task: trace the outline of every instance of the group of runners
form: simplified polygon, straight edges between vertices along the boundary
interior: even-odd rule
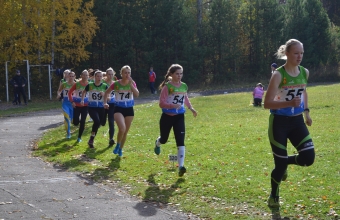
[[[131,68],[126,65],[121,68],[120,73],[121,79],[118,80],[115,76],[115,72],[112,68],[108,68],[105,72],[98,70],[93,71],[92,79],[89,77],[93,70],[84,70],[81,74],[80,79],[75,80],[76,74],[70,70],[64,70],[64,77],[61,81],[57,94],[57,98],[62,98],[62,109],[64,116],[64,121],[66,132],[66,138],[71,138],[71,124],[79,125],[77,142],[81,142],[82,135],[84,131],[87,114],[90,116],[93,122],[91,133],[88,142],[89,148],[94,148],[94,140],[100,126],[105,126],[107,119],[109,124],[109,146],[117,145],[113,148],[113,153],[121,157],[123,156],[123,148],[126,141],[128,132],[132,123],[134,116],[134,98],[139,96],[139,91],[135,82],[131,77]],[[158,156],[160,153],[160,145],[167,142],[172,127],[173,128],[178,150],[179,177],[183,175],[187,170],[184,166],[185,152],[184,138],[185,136],[185,125],[184,121],[185,105],[192,111],[196,118],[197,112],[192,106],[187,95],[188,86],[181,81],[183,74],[183,67],[177,64],[170,65],[170,67],[160,87],[161,91],[160,98],[160,106],[163,112],[160,122],[160,137],[156,139],[156,144],[154,150]],[[117,140],[117,144],[114,140],[114,121],[118,126]]]
[[[311,166],[314,162],[315,156],[314,145],[306,125],[311,126],[312,120],[309,114],[308,97],[306,89],[309,71],[300,65],[304,54],[303,44],[295,39],[290,39],[278,49],[277,58],[286,60],[285,64],[273,70],[264,101],[264,107],[270,110],[268,134],[274,160],[274,168],[271,174],[271,193],[267,201],[268,205],[274,212],[279,213],[280,206],[279,199],[279,188],[281,181],[288,179],[287,167],[291,164],[302,166]],[[84,70],[79,81],[74,81],[75,73],[69,70],[65,70],[65,81],[61,83],[58,92],[58,98],[63,91],[64,96],[62,105],[67,133],[67,138],[70,138],[70,127],[72,120],[75,125],[80,124],[78,136],[78,141],[80,141],[84,129],[85,119],[88,112],[93,120],[91,135],[88,142],[90,148],[94,148],[94,140],[100,125],[104,125],[108,116],[110,137],[109,144],[113,146],[114,120],[118,127],[117,143],[113,153],[123,156],[123,149],[134,115],[134,97],[138,97],[139,93],[136,84],[131,77],[131,67],[123,66],[120,71],[121,80],[114,80],[115,73],[112,68],[106,69],[106,79],[103,81],[103,72],[99,70],[95,71],[93,80],[88,80],[88,71]],[[186,170],[184,166],[185,152],[185,124],[184,120],[185,106],[192,112],[195,118],[198,112],[193,108],[187,95],[188,87],[182,80],[183,74],[183,67],[178,64],[174,64],[169,67],[164,80],[159,87],[160,91],[159,106],[162,110],[159,125],[160,135],[155,142],[154,151],[158,156],[161,152],[161,145],[168,141],[169,133],[173,129],[177,147],[177,157],[179,168],[178,174],[182,177]],[[289,157],[287,151],[287,140],[289,140],[297,150],[298,154]]]

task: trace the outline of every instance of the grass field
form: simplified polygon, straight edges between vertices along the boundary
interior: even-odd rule
[[[0,103],[0,117],[12,116],[14,115],[32,112],[60,108],[61,104],[61,102],[56,100],[50,101],[52,100],[46,99],[44,100],[37,100],[33,102],[28,102],[28,105],[20,105],[22,106],[16,105],[12,105],[12,103]]]
[[[163,206],[172,205],[185,212],[191,212],[204,219],[269,219],[270,212],[265,203],[270,191],[270,174],[273,167],[273,160],[267,134],[269,111],[264,109],[250,106],[251,94],[247,93],[230,94],[192,98],[191,102],[199,114],[195,119],[189,111],[186,115],[186,157],[185,164],[187,172],[182,179],[178,177],[176,164],[169,161],[168,156],[177,152],[173,135],[171,133],[168,144],[162,145],[162,153],[158,157],[153,151],[155,139],[159,136],[159,120],[161,112],[157,102],[135,106],[135,118],[131,127],[122,159],[111,153],[114,148],[108,146],[107,126],[100,128],[95,141],[95,149],[88,149],[87,144],[92,123],[87,123],[82,142],[77,144],[77,128],[73,127],[71,140],[65,139],[65,130],[61,127],[48,131],[37,144],[34,155],[61,166],[70,171],[78,171],[96,181],[105,183],[116,182],[135,196],[148,201],[162,202]],[[281,199],[281,216],[286,216],[292,219],[336,219],[340,208],[340,170],[339,147],[340,142],[339,129],[339,102],[340,84],[308,87],[310,114],[314,123],[309,129],[315,145],[316,155],[315,163],[310,167],[289,166],[288,171],[289,175],[287,181],[281,183],[280,191]],[[294,147],[288,144],[289,155],[295,153]]]

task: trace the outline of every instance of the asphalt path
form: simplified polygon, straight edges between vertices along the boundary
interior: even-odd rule
[[[42,112],[30,113],[9,117],[0,118],[0,220],[33,219],[92,219],[137,220],[141,219],[156,220],[169,220],[200,219],[190,214],[183,213],[170,206],[153,202],[145,202],[131,196],[123,189],[117,186],[97,183],[85,178],[79,173],[69,172],[59,168],[53,164],[47,163],[38,158],[30,156],[35,140],[42,136],[44,131],[62,125],[63,117],[60,110],[51,110]]]

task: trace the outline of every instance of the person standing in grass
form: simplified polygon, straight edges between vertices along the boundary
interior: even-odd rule
[[[153,72],[153,67],[150,67],[150,70],[148,74],[149,76],[149,83],[150,89],[152,94],[157,94],[157,92],[154,86],[156,78],[156,75],[154,71]]]
[[[85,128],[85,124],[88,111],[88,97],[85,96],[83,105],[81,105],[82,93],[87,85],[88,85],[88,81],[89,75],[87,70],[84,70],[81,75],[81,80],[78,81],[73,85],[69,91],[68,95],[69,99],[71,102],[74,109],[73,122],[73,123],[76,127],[79,123],[80,124],[78,134],[77,142],[81,142],[82,140],[81,139],[83,132]]]
[[[66,71],[65,72],[65,78],[68,80],[61,83],[57,92],[57,99],[61,98],[61,94],[63,94],[62,104],[62,108],[64,116],[64,120],[65,128],[67,132],[66,138],[71,138],[71,125],[73,118],[73,107],[68,95],[69,91],[74,84],[75,74],[74,72]]]
[[[258,106],[261,107],[262,105],[262,100],[264,93],[263,85],[260,83],[258,83],[253,91],[253,104],[254,106]]]
[[[177,153],[177,157],[179,168],[179,176],[183,176],[187,169],[184,167],[185,153],[185,146],[184,142],[185,138],[185,122],[184,117],[185,109],[184,104],[192,111],[194,117],[196,117],[198,112],[193,108],[187,95],[188,88],[186,84],[180,80],[183,78],[183,67],[178,64],[172,64],[169,68],[165,76],[165,80],[161,83],[159,87],[161,90],[159,101],[159,105],[163,112],[160,119],[160,135],[155,142],[155,146],[154,150],[155,154],[159,155],[161,151],[160,144],[165,144],[168,140],[169,135],[172,127],[174,134],[178,151]]]
[[[304,52],[303,44],[299,41],[295,39],[291,39],[279,48],[276,54],[278,59],[286,59],[286,63],[275,70],[272,76],[265,96],[264,107],[270,110],[268,134],[273,154],[275,166],[271,174],[271,193],[268,199],[268,207],[273,210],[279,211],[280,204],[279,201],[279,186],[281,182],[286,180],[287,176],[287,167],[291,164],[302,166],[311,166],[314,162],[315,156],[314,145],[306,125],[311,126],[312,122],[309,112],[308,97],[306,89],[309,72],[306,68],[300,66]],[[287,149],[287,138],[296,149],[298,153],[297,155],[288,156]]]
[[[105,125],[105,112],[103,98],[105,92],[107,88],[107,84],[102,82],[102,71],[98,70],[94,73],[94,82],[89,82],[85,89],[82,93],[81,104],[83,107],[85,104],[85,97],[87,92],[89,93],[88,96],[88,110],[89,114],[93,121],[92,129],[90,138],[88,142],[88,144],[90,148],[94,148],[94,139],[100,126],[101,125]]]
[[[123,149],[127,136],[129,130],[133,120],[134,116],[134,108],[133,110],[134,102],[134,97],[139,97],[139,92],[137,88],[136,84],[131,77],[131,69],[128,65],[121,67],[120,73],[122,79],[114,82],[106,91],[104,97],[105,108],[108,109],[110,105],[107,103],[107,99],[110,93],[114,90],[115,94],[114,120],[115,120],[118,127],[117,142],[116,146],[113,151],[114,154],[118,154],[121,158],[123,155]]]
[[[112,146],[116,143],[115,142],[113,138],[114,136],[114,114],[115,100],[115,96],[114,91],[113,89],[109,95],[109,99],[107,101],[108,106],[109,104],[109,108],[107,109],[105,109],[105,120],[106,118],[108,119],[109,127],[109,145]],[[110,87],[117,79],[115,75],[116,73],[111,67],[106,70],[106,76],[105,83]]]

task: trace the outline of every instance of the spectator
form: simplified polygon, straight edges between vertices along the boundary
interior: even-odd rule
[[[13,77],[11,81],[15,88],[15,99],[13,103],[13,104],[18,103],[20,105],[21,105],[20,94],[22,95],[26,106],[27,104],[27,102],[25,93],[24,89],[27,81],[26,78],[20,75],[20,70],[16,70],[16,76]]]
[[[12,105],[17,105],[18,103],[18,97],[16,91],[17,84],[16,83],[14,80],[14,76],[10,81],[10,83],[13,87],[13,91],[14,99],[12,103],[14,104]]]
[[[274,64],[271,64],[271,69],[273,74],[275,70],[276,70],[278,66],[276,63],[272,63]]]
[[[155,72],[153,71],[153,67],[150,67],[149,76],[149,83],[150,89],[152,94],[157,94],[157,92],[154,87],[156,76]]]
[[[260,83],[258,83],[255,88],[253,92],[253,97],[254,101],[253,105],[256,106],[257,106],[261,107],[262,105],[262,99],[264,94],[263,85]]]

